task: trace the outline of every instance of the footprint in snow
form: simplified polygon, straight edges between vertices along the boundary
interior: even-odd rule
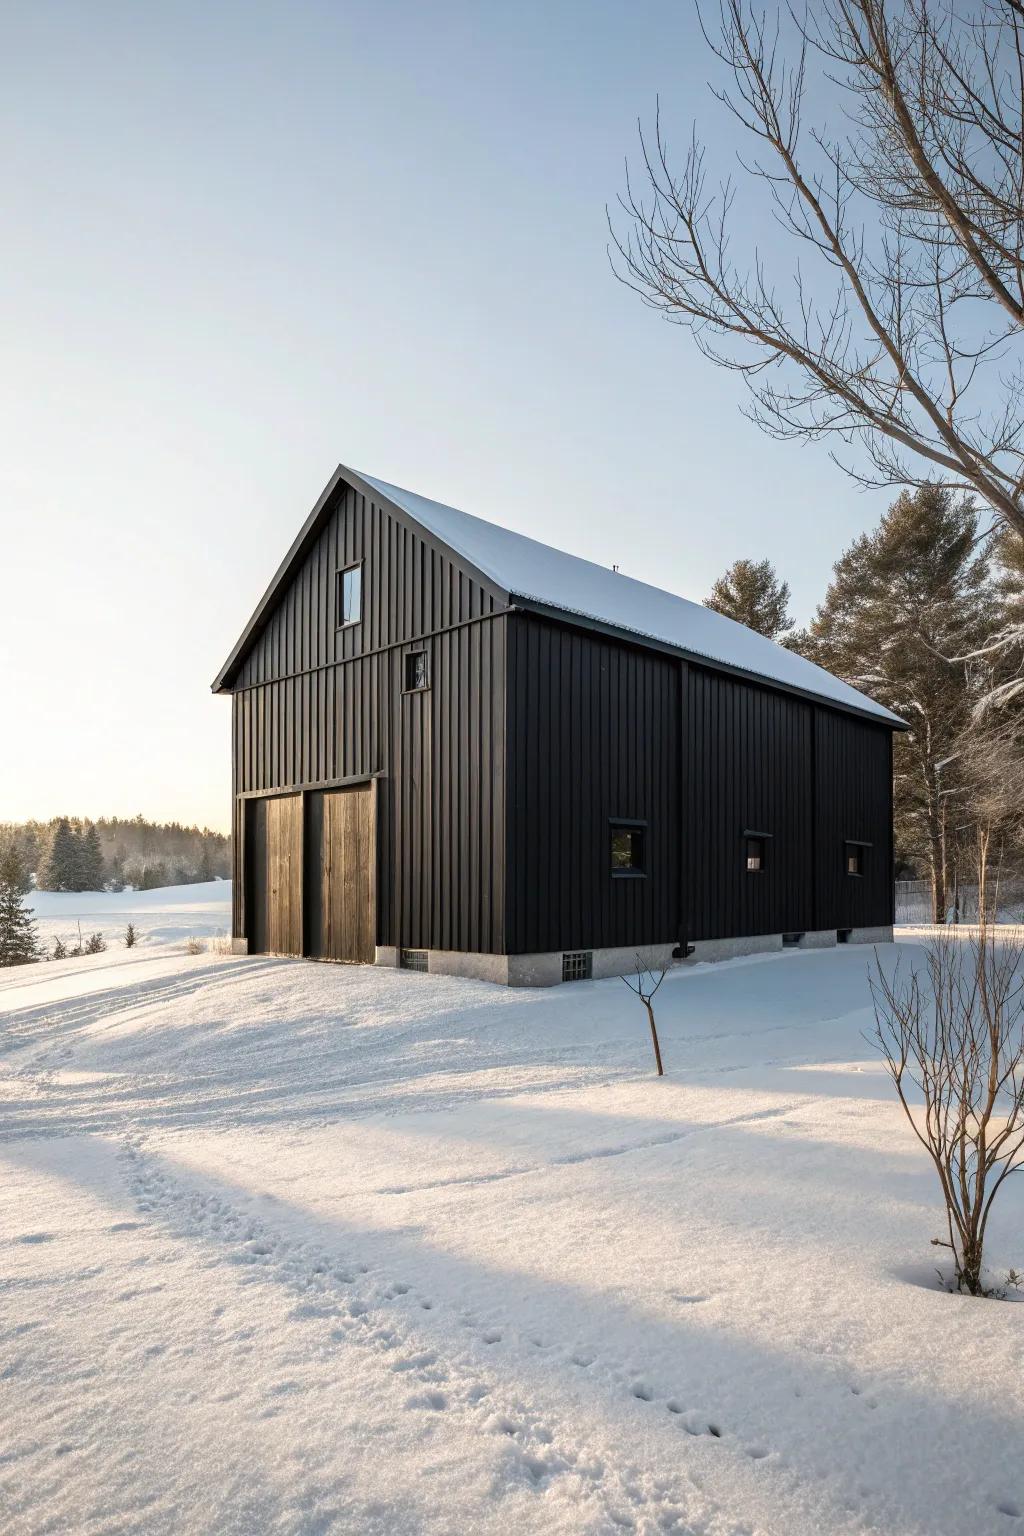
[[[641,1381],[633,1384],[631,1388],[632,1395],[636,1398],[642,1401],[649,1402],[653,1400],[654,1394],[653,1389],[645,1383]]]
[[[1018,1519],[1021,1517],[1021,1506],[1015,1501],[1011,1499],[1005,1499],[996,1502],[995,1507],[998,1512],[1009,1518]]]
[[[571,1358],[572,1363],[578,1367],[583,1368],[588,1368],[594,1361],[595,1356],[577,1351]]]
[[[500,1342],[502,1338],[502,1334],[500,1330],[492,1328],[485,1330],[481,1336],[484,1343],[489,1344]]]
[[[444,1394],[436,1390],[412,1395],[406,1401],[405,1405],[407,1409],[422,1409],[436,1411],[445,1410],[448,1406],[448,1400]]]
[[[55,1240],[56,1234],[49,1232],[42,1231],[23,1234],[14,1240],[19,1243],[32,1245],[45,1243]]]
[[[394,1361],[391,1369],[396,1372],[402,1372],[423,1369],[436,1363],[437,1359],[436,1351],[426,1350]]]

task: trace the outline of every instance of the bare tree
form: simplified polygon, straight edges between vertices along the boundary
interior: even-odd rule
[[[752,242],[736,255],[737,182],[711,183],[703,144],[694,136],[680,171],[673,170],[659,114],[652,137],[641,134],[642,170],[621,199],[628,227],[613,234],[615,270],[652,307],[691,330],[704,356],[743,375],[751,391],[750,415],[775,437],[825,440],[848,471],[865,484],[919,486],[928,481],[975,492],[1018,538],[1024,539],[1024,9],[1023,0],[965,0],[966,15],[956,0],[822,0],[800,19],[788,11],[773,23],[743,0],[721,0],[717,26],[701,25],[728,83],[712,92],[750,138],[752,157],[740,161],[747,229],[757,227],[758,187],[791,245],[776,276],[765,252]],[[810,99],[830,103],[816,123],[804,122]],[[848,459],[845,450],[857,446],[867,455]]]
[[[952,1252],[956,1288],[975,1296],[987,1294],[983,1273],[984,1241],[993,1202],[1011,1172],[1024,1165],[1024,947],[1018,938],[1004,937],[985,920],[986,908],[982,897],[978,932],[964,939],[955,929],[927,945],[925,981],[918,970],[902,976],[899,963],[890,977],[877,959],[871,982],[876,1021],[875,1041],[882,1053],[908,1121],[930,1157],[940,1181],[946,1210],[948,1241],[932,1239]],[[914,1088],[923,1096],[923,1112],[911,1103]]]
[[[667,972],[667,967],[659,967],[638,952],[635,957],[635,971],[630,975],[623,975],[620,979],[635,993],[646,1009],[650,1027],[658,1076],[664,1075],[653,1005],[653,999]]]

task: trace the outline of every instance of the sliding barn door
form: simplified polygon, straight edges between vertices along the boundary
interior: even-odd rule
[[[305,891],[308,953],[315,958],[372,963],[375,956],[375,825],[373,785],[311,792],[307,796],[305,841],[306,857]]]
[[[247,927],[250,952],[298,955],[303,953],[302,867],[303,837],[302,795],[278,796],[247,801],[246,861],[247,883]]]

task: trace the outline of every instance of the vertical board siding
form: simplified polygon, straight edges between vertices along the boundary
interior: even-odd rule
[[[524,615],[509,620],[507,788],[506,925],[509,952],[518,953],[663,942],[678,938],[679,832],[675,721],[678,704],[679,665],[676,660]],[[611,873],[609,821],[617,816],[647,821],[645,877],[616,879]]]
[[[686,672],[683,725],[687,783],[684,811],[686,937],[696,940],[808,930],[812,927],[813,814],[811,752],[813,706],[796,698],[691,665]],[[745,830],[767,833],[765,870],[753,874],[746,870]]]
[[[239,689],[331,665],[497,611],[496,598],[390,513],[350,487],[342,486],[326,522],[239,668],[232,687]],[[338,570],[362,562],[362,609],[359,623],[339,629],[335,628],[335,585]]]
[[[234,686],[235,865],[234,934],[246,934],[244,796],[345,779],[378,777],[376,942],[382,945],[501,952],[504,946],[505,619],[493,596],[398,519],[352,490],[342,486],[336,506],[239,670]],[[335,572],[356,560],[364,562],[360,624],[337,632],[334,626]],[[431,687],[418,693],[404,693],[404,655],[412,648],[428,650]]]
[[[825,709],[815,709],[816,819],[816,886],[819,926],[837,928],[887,925],[893,921],[891,734],[888,729]],[[847,838],[872,844],[864,853],[864,874],[860,877],[846,875],[844,853]]]

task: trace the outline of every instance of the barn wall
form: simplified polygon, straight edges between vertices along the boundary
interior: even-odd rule
[[[817,927],[868,927],[892,924],[894,915],[894,882],[893,877],[891,735],[889,729],[826,709],[815,709],[816,842],[815,847]],[[847,838],[867,842],[863,878],[845,874],[844,852]]]
[[[892,922],[890,739],[888,730],[791,695],[594,633],[522,613],[509,620],[508,830],[507,893],[509,953],[655,944],[686,937],[690,941],[880,925]],[[609,820],[618,816],[647,821],[647,873],[644,879],[615,880],[609,868]],[[845,875],[842,856],[847,837],[873,842],[863,880]],[[764,872],[746,871],[744,831],[768,833]]]
[[[798,698],[693,666],[684,685],[684,731],[687,779],[684,815],[685,900],[688,939],[697,940],[814,929],[813,882],[814,816],[812,746],[814,706]],[[765,869],[759,873],[746,872],[744,830],[767,832]]]
[[[508,778],[509,852],[507,863],[508,952],[530,953],[663,942],[678,938],[679,874],[678,661],[663,655],[519,613],[509,620]],[[613,878],[610,868],[610,818],[646,820],[647,877]]]
[[[502,951],[504,905],[504,708],[505,620],[493,594],[368,499],[343,486],[336,506],[233,683],[233,746],[235,789],[235,935],[245,936],[242,806],[245,796],[380,775],[378,814],[378,944],[414,947]],[[334,630],[334,571],[361,558],[364,567],[361,623]],[[404,693],[404,656],[411,648],[428,650],[432,687],[417,693]]]

